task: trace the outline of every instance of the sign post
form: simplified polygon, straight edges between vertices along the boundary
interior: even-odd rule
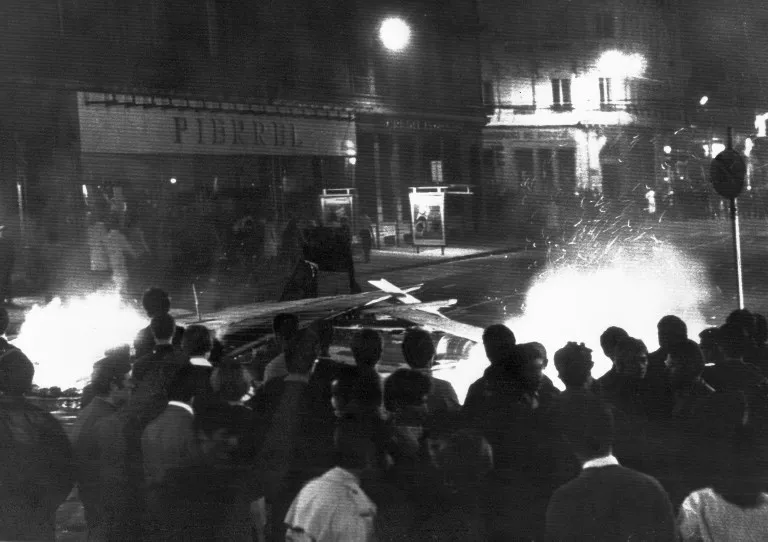
[[[721,196],[730,200],[730,215],[732,227],[734,254],[736,268],[737,288],[738,308],[743,310],[744,304],[741,251],[740,246],[740,237],[739,218],[737,198],[743,189],[746,172],[746,163],[740,154],[732,148],[732,129],[728,128],[728,147],[713,159],[710,166],[710,178],[714,188]]]

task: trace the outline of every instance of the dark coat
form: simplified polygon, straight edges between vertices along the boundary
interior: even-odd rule
[[[64,501],[73,487],[74,471],[71,446],[65,433],[58,421],[49,413],[34,405],[22,397],[0,397],[0,490],[0,540],[54,540],[56,510]]]
[[[134,340],[134,354],[137,359],[152,353],[155,348],[155,340],[149,325],[139,331]],[[183,336],[184,328],[180,326],[176,326],[176,327],[172,340],[172,345],[180,349]]]
[[[556,541],[579,540],[624,542],[630,540],[657,541],[677,541],[674,514],[669,498],[659,483],[653,478],[633,470],[618,465],[586,469],[575,479],[560,488],[553,494],[547,510],[546,529],[549,538]]]

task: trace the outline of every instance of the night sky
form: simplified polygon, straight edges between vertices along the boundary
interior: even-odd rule
[[[711,107],[768,108],[768,12],[768,4],[761,0],[736,0],[732,2],[713,0],[681,0],[681,7],[684,54],[691,63],[691,79],[688,86],[689,97],[694,100],[703,95],[709,95]]]

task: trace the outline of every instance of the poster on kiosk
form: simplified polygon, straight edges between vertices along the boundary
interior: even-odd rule
[[[329,227],[340,227],[345,221],[350,228],[350,232],[355,232],[355,189],[347,188],[342,189],[324,189],[321,198],[322,225]]]
[[[412,187],[409,195],[412,218],[412,228],[413,242],[418,251],[421,246],[437,246],[444,249],[446,242],[445,219],[445,193],[441,188],[433,187]]]

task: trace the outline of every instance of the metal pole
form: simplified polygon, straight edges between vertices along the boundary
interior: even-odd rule
[[[742,271],[742,262],[740,244],[740,236],[739,219],[737,198],[731,198],[731,205],[730,205],[735,259],[736,267],[738,308],[743,310],[744,306],[743,284]]]
[[[193,283],[192,285],[193,295],[196,313],[197,319],[198,322],[202,322],[202,319],[199,307],[199,301],[198,294],[196,289],[196,285]]]

